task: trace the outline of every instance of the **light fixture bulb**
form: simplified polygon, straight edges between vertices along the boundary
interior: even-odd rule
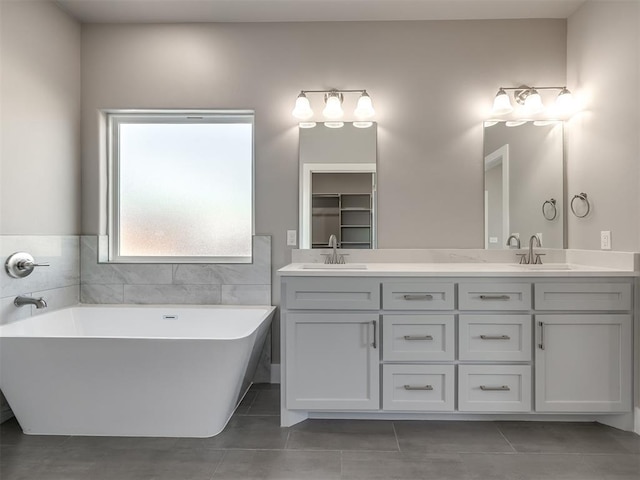
[[[342,107],[342,98],[339,92],[329,92],[325,97],[326,106],[323,111],[323,115],[327,118],[332,119],[337,119],[342,117],[344,113]]]
[[[295,106],[292,112],[293,116],[301,120],[307,120],[313,116],[313,112],[311,108],[310,103],[304,92],[301,92],[296,100]]]
[[[360,119],[367,119],[372,117],[375,115],[375,111],[372,105],[372,101],[370,97],[365,90],[363,91],[357,102],[356,108],[354,112],[355,116]]]
[[[502,115],[507,114],[513,111],[513,106],[512,106],[508,95],[504,89],[500,88],[494,100],[492,111],[492,115]]]
[[[528,93],[526,97],[524,102],[524,106],[529,113],[537,113],[543,110],[544,108],[541,97],[537,90],[535,88],[531,88]]]
[[[567,111],[571,109],[573,105],[573,101],[571,92],[565,87],[564,87],[557,96],[556,101],[556,106],[562,111]]]

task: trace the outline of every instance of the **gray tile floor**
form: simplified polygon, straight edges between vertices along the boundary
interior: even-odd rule
[[[208,439],[23,436],[16,420],[0,425],[0,479],[5,480],[183,480],[256,479],[319,480],[343,479],[518,480],[550,479],[601,480],[640,480],[640,436],[593,423],[479,422],[361,421],[339,420],[310,420],[289,428],[279,427],[279,390],[277,386],[254,385],[223,433]]]

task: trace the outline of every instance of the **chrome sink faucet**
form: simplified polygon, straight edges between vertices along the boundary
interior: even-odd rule
[[[332,254],[327,254],[324,264],[344,264],[345,262],[344,256],[337,253],[337,238],[335,234],[331,234],[328,241],[328,246],[333,249]]]
[[[36,298],[25,296],[17,296],[14,300],[14,304],[16,307],[20,307],[28,305],[34,305],[38,309],[46,308],[47,304],[43,297]]]
[[[528,255],[522,258],[521,263],[528,264],[542,264],[541,255],[544,254],[539,254],[534,252],[534,243],[536,243],[537,247],[541,247],[541,243],[539,237],[534,234],[529,238],[529,244]]]

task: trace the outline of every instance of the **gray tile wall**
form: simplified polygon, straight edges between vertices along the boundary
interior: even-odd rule
[[[113,304],[125,303],[132,304],[198,304],[205,305],[218,304],[271,305],[271,236],[253,236],[253,264],[162,264],[158,265],[138,264],[116,264],[98,263],[98,236],[82,236],[80,246],[81,268],[81,282],[80,297],[82,303]]]

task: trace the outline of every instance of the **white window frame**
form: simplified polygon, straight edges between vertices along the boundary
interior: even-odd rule
[[[108,170],[107,181],[107,222],[108,244],[108,263],[151,263],[155,264],[178,263],[252,263],[252,252],[247,256],[126,256],[120,255],[119,188],[119,124],[144,123],[157,123],[161,124],[172,123],[198,124],[207,123],[230,124],[237,123],[250,124],[252,129],[251,148],[251,237],[255,236],[255,130],[254,111],[248,110],[105,110],[101,112],[106,116],[107,140],[107,166]]]

